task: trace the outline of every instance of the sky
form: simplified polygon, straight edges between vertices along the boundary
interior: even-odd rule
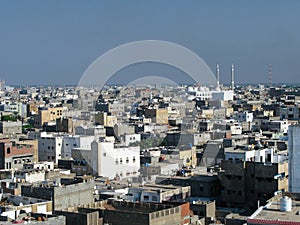
[[[77,84],[85,71],[92,62],[107,51],[118,46],[129,42],[143,40],[162,40],[176,43],[190,49],[205,61],[214,72],[216,63],[220,63],[220,82],[225,83],[230,83],[230,70],[231,64],[235,64],[235,71],[236,83],[268,83],[268,66],[272,64],[273,83],[300,83],[300,68],[299,64],[300,56],[300,1],[296,0],[283,1],[275,0],[255,0],[249,1],[229,0],[225,1],[209,0],[182,1],[172,0],[161,1],[157,0],[147,1],[138,0],[118,1],[95,1],[57,0],[33,1],[0,0],[0,79],[11,85],[62,85]],[[187,83],[192,81],[190,77],[178,69],[159,63],[139,63],[124,68],[112,76],[110,82],[122,84],[144,76],[161,76],[167,79],[175,79],[177,83]]]

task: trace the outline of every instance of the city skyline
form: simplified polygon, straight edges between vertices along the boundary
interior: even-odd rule
[[[133,5],[120,2],[102,2],[92,1],[88,3],[66,1],[62,2],[50,1],[45,2],[31,1],[24,3],[9,1],[2,1],[0,9],[1,15],[0,25],[1,29],[0,54],[0,78],[12,85],[62,85],[77,84],[86,69],[95,59],[111,49],[125,43],[140,40],[160,40],[173,42],[190,49],[205,61],[213,72],[215,69],[215,64],[220,63],[220,83],[230,83],[230,65],[235,63],[236,71],[236,83],[268,83],[268,73],[269,63],[273,66],[272,79],[273,83],[300,83],[300,71],[297,61],[300,55],[299,49],[300,45],[299,37],[300,33],[296,28],[300,19],[297,10],[299,4],[296,0],[286,4],[279,1],[251,1],[251,3],[242,3],[234,1],[218,2],[219,1],[201,2],[192,1],[185,3],[179,1],[165,2],[142,2],[132,1]],[[191,83],[186,75],[181,70],[157,63],[139,63],[122,69],[111,78],[111,83],[126,83],[128,78],[132,81],[145,75],[156,76],[161,76],[167,79],[177,77],[176,83]]]

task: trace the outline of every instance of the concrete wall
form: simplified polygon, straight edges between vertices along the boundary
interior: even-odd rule
[[[22,132],[22,122],[20,121],[1,121],[0,124],[0,133],[2,133],[4,135],[17,134],[21,134]]]
[[[94,188],[94,182],[90,181],[64,186],[48,187],[30,186],[26,186],[22,185],[21,192],[22,196],[26,196],[33,197],[50,200],[53,200],[53,210],[61,210],[70,207],[85,204],[89,204],[94,202],[93,192]]]

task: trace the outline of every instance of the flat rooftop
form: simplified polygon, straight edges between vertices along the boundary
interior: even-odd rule
[[[152,213],[157,211],[174,208],[178,207],[169,204],[151,203],[144,203],[128,202],[111,200],[107,200],[104,204],[100,204],[102,205],[98,207],[101,209],[102,209],[114,211],[133,212],[136,213],[145,214]]]
[[[300,200],[292,200],[292,207],[291,211],[288,212],[280,211],[280,201],[278,200],[279,201],[274,201],[269,203],[264,207],[262,207],[255,212],[248,220],[256,220],[265,221],[266,225],[268,223],[267,221],[279,221],[281,222],[277,224],[285,224],[285,222],[298,222],[300,225]]]

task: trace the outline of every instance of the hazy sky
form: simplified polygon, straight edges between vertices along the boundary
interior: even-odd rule
[[[77,84],[84,71],[96,58],[112,48],[128,42],[153,39],[174,42],[189,48],[200,56],[214,71],[216,62],[220,64],[221,74],[221,82],[230,82],[230,67],[232,63],[236,64],[236,83],[262,82],[266,83],[268,79],[268,64],[273,64],[273,82],[300,82],[300,1],[253,0],[249,1],[216,1],[212,0],[200,1],[176,1],[172,0],[144,1],[139,0],[117,1],[64,1],[60,0],[32,1],[26,1],[0,0],[0,79],[4,79],[9,84],[23,85],[34,84]],[[188,77],[182,74],[179,70],[155,63],[147,63],[130,66],[122,70],[115,75],[111,80],[121,83],[140,76],[144,74],[150,76],[164,76],[170,80],[175,75],[180,77],[177,82],[189,81]]]

